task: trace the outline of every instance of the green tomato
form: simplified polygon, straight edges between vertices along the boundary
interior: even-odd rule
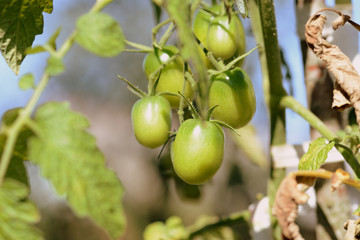
[[[236,53],[238,46],[240,37],[237,28],[237,24],[235,20],[228,22],[228,16],[219,16],[212,20],[208,30],[207,37],[207,45],[209,50],[213,52],[214,56],[225,60],[232,57]]]
[[[223,159],[224,147],[224,136],[222,128],[215,123],[208,121],[202,121],[198,119],[188,119],[181,124],[174,140],[171,146],[171,156],[175,172],[181,179],[187,183],[197,185],[202,184],[211,179],[220,167]]]
[[[164,144],[168,138],[171,127],[171,120],[172,116],[170,104],[164,97],[160,96],[149,96],[138,100],[133,106],[131,114],[133,130],[136,138],[141,145],[151,148],[155,148],[160,146]]]
[[[199,10],[194,19],[193,28],[194,34],[210,52],[211,50],[216,58],[221,58],[224,60],[229,60],[242,55],[245,51],[245,33],[240,19],[237,15],[233,15],[229,24],[227,15],[220,15],[221,11],[221,5],[214,5],[208,9],[212,14],[204,10]],[[212,68],[211,64],[199,46],[199,51],[202,51],[201,55],[207,67]]]
[[[239,128],[244,126],[250,122],[256,110],[256,100],[253,85],[247,73],[237,66],[236,68],[214,76],[211,80],[211,85],[209,93],[209,105],[210,107],[218,105],[213,111],[212,116],[215,119],[220,120],[225,122],[234,128]]]
[[[160,93],[167,92],[172,93],[178,95],[178,92],[182,92],[185,79],[184,74],[184,63],[180,56],[175,59],[175,60],[169,63],[162,69],[161,73],[156,89],[156,93]],[[144,72],[148,78],[154,72],[173,55],[180,51],[174,46],[164,46],[163,50],[159,50],[155,52],[149,53],[145,58],[143,64]],[[179,108],[180,97],[178,96],[168,95],[164,94],[164,96],[169,102],[172,108]],[[193,95],[193,91],[188,81],[187,83],[186,81],[184,94],[186,97],[191,99]]]

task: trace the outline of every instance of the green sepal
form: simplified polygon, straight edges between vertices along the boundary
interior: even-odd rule
[[[222,121],[212,119],[209,121],[217,124],[221,126],[229,129],[237,135],[239,136],[239,135],[233,127],[232,127],[228,124]]]
[[[190,107],[191,113],[194,119],[200,119],[200,115],[199,114],[196,110],[192,103],[180,92],[177,93],[186,101],[186,102],[189,107]]]
[[[141,98],[145,97],[146,95],[147,97],[147,94],[133,84],[125,78],[119,75],[118,74],[118,78],[125,82],[128,86],[127,86],[130,91],[131,92],[137,96]]]

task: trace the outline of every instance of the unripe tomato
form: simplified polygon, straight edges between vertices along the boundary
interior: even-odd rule
[[[210,52],[211,50],[216,58],[222,58],[224,61],[232,59],[244,54],[245,50],[245,35],[243,27],[240,19],[237,15],[233,15],[229,24],[227,15],[221,15],[221,5],[215,5],[211,7],[208,10],[219,16],[215,16],[208,12],[204,10],[199,10],[194,19],[193,28],[194,33],[197,37]],[[201,55],[207,67],[212,67],[211,64],[199,46],[199,51],[201,51]]]
[[[174,140],[171,146],[171,156],[175,172],[185,182],[196,185],[205,183],[212,178],[219,168],[223,160],[224,144],[224,136],[222,128],[215,123],[208,121],[202,121],[198,119],[188,119],[181,124]]]
[[[236,68],[214,76],[211,80],[211,85],[209,93],[209,105],[210,107],[218,105],[213,111],[212,116],[215,119],[223,121],[227,123],[234,128],[240,128],[250,122],[256,110],[256,100],[253,85],[247,73],[237,66]]]
[[[240,34],[238,28],[236,21],[232,19],[230,23],[228,21],[228,16],[218,16],[211,20],[208,31],[207,36],[207,45],[209,50],[213,52],[214,56],[218,57],[225,60],[231,57],[236,53],[239,43]]]
[[[160,146],[164,144],[168,138],[171,127],[171,108],[169,103],[164,97],[160,96],[149,96],[138,100],[133,106],[131,114],[133,129],[136,138],[141,145],[151,148],[155,148]]]
[[[173,61],[169,63],[162,69],[160,77],[156,89],[156,93],[167,92],[175,94],[178,94],[178,92],[182,92],[185,79],[184,74],[184,63],[180,56]],[[170,57],[179,52],[179,50],[174,46],[164,46],[162,50],[155,52],[150,53],[145,57],[143,65],[144,71],[147,77],[159,68],[161,64],[165,63]],[[170,103],[171,107],[176,108],[179,106],[180,98],[179,96],[165,95],[164,96]],[[192,98],[193,92],[189,82],[186,82],[184,95],[188,98]]]

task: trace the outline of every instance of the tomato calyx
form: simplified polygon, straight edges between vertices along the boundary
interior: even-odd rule
[[[125,78],[119,75],[117,77],[123,81],[128,85],[127,87],[131,93],[132,92],[135,95],[141,98],[142,98],[149,95],[147,94],[143,91],[137,87]]]

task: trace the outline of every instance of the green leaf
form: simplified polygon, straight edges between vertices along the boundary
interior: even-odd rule
[[[25,199],[27,198],[29,192],[27,187],[13,179],[6,178],[0,188],[0,239],[13,240],[25,239],[30,240],[40,240],[44,239],[40,231],[32,226],[32,225],[40,220],[40,216],[34,204]]]
[[[56,41],[58,36],[59,36],[61,30],[60,26],[50,37],[45,45],[40,45],[32,47],[26,49],[26,54],[34,54],[46,51],[54,50],[58,49],[56,47]]]
[[[19,73],[20,66],[26,55],[25,50],[31,46],[36,35],[41,34],[43,30],[43,8],[37,0],[0,0],[0,46],[1,52],[10,68],[17,74]]]
[[[235,2],[236,6],[240,13],[243,18],[247,18],[249,17],[248,6],[248,0],[235,0]]]
[[[104,57],[110,57],[118,55],[125,47],[124,36],[121,28],[119,24],[109,15],[101,12],[95,13],[89,13],[82,16],[78,19],[77,24],[77,30],[75,38],[75,41],[85,49],[90,52],[99,56]]]
[[[32,132],[28,130],[23,130],[19,135],[17,140],[16,143],[15,148],[8,167],[6,174],[6,178],[11,178],[19,181],[27,186],[29,186],[28,177],[27,171],[24,164],[24,161],[27,160],[27,154],[26,156],[27,150],[27,140],[32,136]],[[0,135],[0,156],[2,153],[5,145],[6,139],[5,135],[1,134]]]
[[[20,78],[19,82],[19,86],[22,90],[26,90],[30,89],[34,87],[34,78],[33,74],[29,73],[24,75]]]
[[[52,36],[48,39],[47,44],[52,47],[52,49],[56,50],[56,41],[61,31],[61,27],[60,27],[51,35]]]
[[[47,73],[54,76],[57,75],[58,75],[65,71],[65,67],[63,63],[62,58],[52,55],[47,59],[47,65],[45,71]]]
[[[336,142],[332,142],[326,143],[324,137],[320,137],[312,142],[309,146],[308,152],[301,157],[298,168],[300,170],[315,170],[319,169],[320,165],[325,162],[328,152],[334,147],[335,143]]]
[[[67,103],[58,103],[52,102],[44,105],[39,108],[35,115],[35,120],[38,136],[30,139],[29,144],[29,158],[40,167],[43,176],[50,180],[59,194],[65,196],[75,213],[80,216],[90,216],[97,224],[106,229],[113,238],[119,237],[123,231],[125,220],[121,203],[123,195],[123,189],[115,173],[106,167],[104,157],[101,152],[97,149],[95,138],[86,131],[89,125],[87,119],[83,116],[70,110]]]
[[[23,128],[20,133],[16,141],[14,150],[12,154],[11,158],[6,174],[6,178],[12,178],[19,181],[28,186],[29,186],[28,175],[24,163],[24,161],[28,160],[27,155],[27,140],[33,135],[31,131],[27,128]],[[5,112],[2,118],[2,124],[9,126],[15,121],[18,115],[21,108],[15,108],[9,110]],[[3,150],[6,143],[6,137],[4,134],[0,134],[0,157],[2,154]]]
[[[53,8],[53,1],[51,0],[38,0],[38,1],[40,5],[43,9],[43,11],[50,14],[51,12],[52,14]]]

